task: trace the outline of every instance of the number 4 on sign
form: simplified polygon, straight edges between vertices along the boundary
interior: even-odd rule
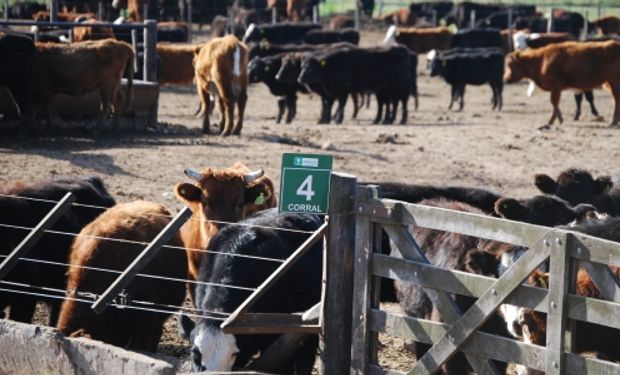
[[[310,201],[315,194],[315,191],[312,190],[312,185],[313,177],[312,175],[308,175],[308,176],[302,183],[298,188],[295,193],[300,196],[305,196],[306,200],[306,201]]]

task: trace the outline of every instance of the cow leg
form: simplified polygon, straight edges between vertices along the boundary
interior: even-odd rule
[[[361,105],[363,105],[363,95],[361,98],[362,99],[362,103],[360,104],[359,100],[360,100],[360,96],[356,93],[352,93],[354,94],[351,94],[352,99],[354,108],[353,112],[352,119],[355,119],[358,113],[360,106]]]
[[[579,120],[581,113],[581,105],[584,93],[582,92],[574,94],[574,95],[576,106],[575,114],[574,115],[574,119],[575,121]]]
[[[455,85],[452,85],[451,88],[451,98],[448,110],[452,110],[452,108],[454,101],[458,99],[457,96],[457,90]]]
[[[297,97],[294,93],[293,95],[291,95],[286,98],[287,106],[287,112],[286,123],[288,124],[292,122],[296,115],[296,105]]]
[[[119,85],[114,88],[112,94],[112,98],[114,98],[114,111],[112,121],[112,127],[115,132],[118,128],[123,109],[123,101],[120,90],[120,85]],[[120,77],[118,82],[120,83]]]
[[[503,82],[500,80],[497,84],[497,95],[499,103],[498,106],[498,111],[501,111],[503,106]]]
[[[209,134],[210,122],[209,118],[210,112],[210,107],[211,103],[208,91],[204,88],[199,87],[198,92],[200,99],[201,104],[200,105],[201,110],[200,113],[204,116],[203,119],[202,134]]]
[[[342,124],[344,117],[344,110],[346,103],[348,94],[347,96],[345,93],[345,95],[338,97],[337,102],[338,100],[338,105],[337,110],[335,116],[335,122],[338,124]]]
[[[393,124],[394,119],[397,105],[396,106],[396,102],[392,99],[390,99],[386,101],[386,109],[385,116],[383,120],[382,124]]]
[[[101,106],[101,110],[99,119],[97,127],[99,131],[103,130],[104,125],[109,117],[111,110],[111,102],[114,98],[113,93],[113,89],[104,84],[100,86]]]
[[[276,123],[279,124],[283,116],[286,106],[286,99],[284,98],[280,98],[282,99],[278,99],[278,113],[276,119]]]
[[[329,124],[331,122],[332,114],[331,116],[333,104],[334,102],[334,98],[328,97],[326,97],[325,101],[326,99],[325,106],[326,104],[325,113],[325,118],[323,123],[325,124]]]
[[[408,107],[407,109],[408,101],[408,95],[401,99],[402,107],[402,115],[401,119],[400,124],[403,125],[407,124],[408,116]]]
[[[617,127],[620,120],[620,85],[613,84],[612,86],[611,84],[611,89],[613,96],[614,104],[614,108],[612,120],[610,124],[612,126]]]
[[[245,108],[247,100],[247,93],[243,92],[239,94],[237,102],[237,121],[235,126],[233,130],[233,135],[240,135],[243,125],[243,121]],[[232,121],[232,116],[231,118],[231,123]]]
[[[559,104],[561,96],[561,90],[552,90],[551,93],[551,101],[553,108],[553,112],[548,124],[548,125],[552,125],[554,122],[557,117],[560,123],[560,125],[563,121],[559,107]]]
[[[459,107],[459,111],[462,111],[464,107],[464,99],[465,89],[465,85],[463,85],[459,87],[459,94],[460,98]]]
[[[384,101],[378,95],[376,96],[377,100],[377,111],[374,121],[373,119],[373,124],[379,124],[380,121],[383,115],[383,111]]]
[[[593,91],[589,90],[590,91],[585,91],[584,94],[586,99],[590,105],[590,107],[592,115],[598,118],[600,116],[595,106],[594,101]]]
[[[220,134],[223,136],[228,136],[232,134],[234,121],[234,107],[235,103],[231,100],[228,100],[229,96],[225,97],[227,98],[222,99],[223,101],[224,113],[222,113],[224,120],[224,125]]]

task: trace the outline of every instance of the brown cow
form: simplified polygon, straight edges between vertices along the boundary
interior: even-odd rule
[[[70,255],[67,288],[69,296],[63,303],[57,327],[66,335],[88,337],[132,350],[155,351],[163,330],[163,325],[170,314],[110,306],[101,314],[96,314],[89,305],[75,300],[84,298],[83,293],[94,293],[98,295],[104,292],[117,277],[117,273],[103,272],[83,268],[90,267],[120,271],[124,270],[138,255],[146,245],[127,242],[111,241],[103,238],[111,238],[128,241],[151,242],[171,220],[169,212],[161,205],[144,201],[137,201],[117,205],[105,212],[83,229],[75,240]],[[161,310],[163,305],[180,306],[183,302],[187,291],[183,282],[138,276],[126,287],[126,293],[133,301],[145,301],[156,304],[153,308]],[[162,248],[140,273],[147,275],[153,275],[184,280],[187,274],[187,262],[185,252],[176,248]],[[168,244],[172,246],[183,247],[178,232]]]
[[[131,100],[134,51],[128,43],[107,39],[98,41],[89,41],[67,45],[37,43],[36,47],[37,53],[34,72],[34,93],[38,103],[43,109],[47,117],[47,122],[51,125],[51,114],[49,104],[52,96],[62,94],[74,96],[80,96],[96,89],[100,91],[102,108],[99,124],[100,128],[109,116],[112,103],[114,107],[113,127],[117,127],[121,112],[120,85],[123,73],[128,67],[128,95],[125,99],[124,106],[129,106]]]
[[[417,53],[425,53],[431,50],[445,50],[450,48],[450,42],[452,35],[449,29],[444,27],[430,28],[399,28],[395,26],[391,26],[386,34],[384,41],[386,43],[397,43],[402,44],[411,50]]]
[[[620,35],[620,18],[613,16],[608,16],[597,19],[592,23],[597,27],[601,34],[606,35]]]
[[[132,21],[140,23],[144,21],[143,13],[148,0],[112,0],[112,7],[118,10],[123,9],[127,9],[127,18]]]
[[[185,174],[196,181],[196,184],[184,183],[178,184],[175,189],[176,196],[192,210],[193,215],[181,229],[180,233],[187,252],[189,276],[191,280],[197,280],[201,261],[205,257],[204,253],[196,250],[206,249],[211,239],[225,222],[236,222],[260,210],[277,206],[277,198],[275,194],[273,183],[269,177],[265,176],[262,169],[252,172],[242,163],[237,162],[232,167],[223,169],[207,168],[200,173],[192,170],[185,170]]]
[[[330,18],[327,27],[328,30],[338,30],[346,28],[355,28],[355,22],[353,17],[348,15],[340,15],[336,15]]]
[[[407,7],[404,7],[393,12],[385,15],[380,18],[383,22],[390,25],[403,26],[414,26],[419,18]]]
[[[95,19],[88,19],[82,23],[89,25],[93,25],[93,26],[77,27],[73,28],[73,42],[80,42],[90,40],[99,40],[111,38],[111,39],[115,39],[115,35],[111,27],[94,26],[96,25],[103,23]]]
[[[611,125],[616,127],[620,118],[620,42],[612,41],[605,42],[567,42],[549,45],[543,48],[510,53],[508,60],[508,64],[505,75],[505,79],[508,83],[515,82],[528,77],[544,90],[551,92],[551,100],[553,107],[552,115],[545,129],[554,122],[557,117],[561,124],[563,120],[559,107],[559,103],[562,90],[567,89],[591,90],[604,84],[610,88],[614,99],[614,110]],[[589,67],[585,71],[584,67]]]
[[[57,21],[66,22],[79,22],[82,20],[92,19],[96,18],[96,14],[92,13],[86,13],[64,12],[57,12]],[[46,11],[39,11],[33,15],[33,20],[38,21],[50,21],[50,12]]]
[[[204,116],[202,133],[209,133],[210,122],[209,117],[211,101],[210,94],[218,95],[219,106],[221,115],[220,124],[221,135],[227,136],[232,134],[240,135],[243,124],[243,119],[247,96],[248,76],[247,72],[248,58],[248,48],[233,35],[229,35],[224,37],[212,39],[202,47],[194,59],[195,76],[198,94],[201,101],[200,114]],[[233,127],[235,103],[237,107],[237,123]]]
[[[307,0],[267,0],[267,5],[266,9],[270,10],[274,8],[277,8],[277,13],[280,19],[285,19],[284,14],[286,14],[288,20],[296,22],[301,20],[304,15],[304,11],[306,8]]]
[[[190,44],[168,43],[157,43],[157,52],[160,62],[159,83],[173,85],[190,85],[194,83],[194,79],[195,73],[193,65],[193,60],[195,55],[203,45]]]

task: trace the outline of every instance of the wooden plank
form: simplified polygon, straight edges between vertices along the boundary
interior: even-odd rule
[[[369,359],[369,347],[370,331],[368,327],[370,316],[371,300],[370,296],[371,282],[370,263],[374,245],[373,230],[369,217],[365,215],[356,215],[356,222],[353,291],[352,322],[351,359],[350,373],[353,375],[364,375],[368,373]],[[363,186],[358,186],[356,197],[356,207],[365,203],[368,199],[372,198],[373,191],[371,187]]]
[[[575,232],[571,232],[575,237],[576,245],[568,250],[570,256],[582,260],[605,264],[620,266],[620,243],[599,238]]]
[[[370,365],[369,368],[368,375],[404,375],[407,373],[399,371],[395,370],[384,369],[377,365]]]
[[[386,199],[381,199],[361,209],[366,212],[379,211],[383,210],[390,213],[389,218],[372,217],[372,220],[383,223],[398,223],[406,225],[413,225],[457,233],[494,240],[522,245],[530,247],[540,238],[550,231],[561,231],[561,230],[475,214],[435,207],[425,206]]]
[[[240,322],[228,327],[224,333],[237,335],[240,334],[321,334],[321,326],[314,324],[301,324],[268,322]]]
[[[134,260],[116,279],[106,290],[93,304],[91,308],[98,314],[104,311],[107,306],[123,289],[127,287],[136,275],[156,256],[160,249],[170,241],[173,236],[177,234],[180,228],[191,216],[192,212],[188,207],[184,207],[149,244]]]
[[[240,315],[248,311],[253,305],[275,282],[281,278],[283,274],[293,266],[306,252],[310,250],[315,243],[322,238],[329,223],[325,222],[290,256],[239,306],[220,326],[223,329],[232,324],[233,321]]]
[[[0,265],[0,280],[6,277],[19,261],[20,258],[26,256],[31,249],[38,243],[45,234],[45,231],[51,228],[71,206],[75,202],[76,198],[71,192],[67,192],[64,196],[48,213],[30,232],[4,260]]]
[[[616,318],[620,316],[620,304],[612,302],[579,296],[569,294],[567,302],[567,318],[585,321],[614,328],[620,329],[620,319]]]
[[[143,74],[143,78],[145,81],[156,82],[158,81],[157,76],[157,53],[156,49],[157,43],[157,23],[155,20],[145,19],[144,24],[144,51]]]
[[[408,230],[405,226],[399,225],[384,224],[383,227],[396,247],[401,253],[405,259],[414,260],[428,264],[429,262],[422,250],[421,250]],[[428,288],[422,288],[437,309],[444,321],[450,324],[458,320],[462,313],[450,295],[444,291]],[[472,354],[466,354],[466,358],[474,370],[478,374],[498,374],[497,369],[488,360]]]
[[[562,235],[556,234],[551,238],[549,238],[547,243],[550,250],[549,300],[549,306],[547,315],[546,344],[547,349],[545,370],[547,375],[555,375],[564,374],[566,369],[564,360],[565,342],[565,328],[566,318],[565,314],[566,298],[568,291],[571,276],[569,270],[569,258],[566,254],[565,249],[569,234]]]
[[[549,256],[549,246],[542,246],[536,251],[528,251],[507,270],[496,282],[493,287],[483,294],[478,300],[452,327],[415,365],[410,374],[430,374],[437,370],[470,336],[474,331],[480,327],[509,295],[527,278],[529,274]]]
[[[312,335],[293,333],[283,334],[272,344],[266,350],[262,351],[258,359],[252,362],[250,368],[254,370],[267,371],[270,369],[275,369],[280,368],[283,363],[290,359],[297,349],[309,339]],[[301,323],[318,325],[321,308],[321,303],[318,303],[301,315]]]
[[[615,375],[620,374],[620,365],[612,362],[600,360],[595,358],[584,357],[573,353],[566,353],[566,375],[585,375],[589,374],[596,375]]]
[[[620,302],[620,279],[619,281],[607,265],[582,261],[579,265],[584,268],[589,275],[596,286],[599,290],[602,298],[611,301]]]
[[[357,179],[351,175],[340,173],[332,173],[331,178],[328,216],[329,214],[329,225],[325,238],[323,263],[322,304],[322,332],[319,343],[319,351],[320,357],[319,374],[343,374],[349,371],[351,358],[351,328],[353,281],[353,262],[355,247],[355,223],[354,200],[357,187]]]
[[[475,332],[460,349],[465,353],[474,353],[500,361],[523,364],[533,369],[544,370],[545,362],[545,348],[513,339],[480,332]],[[371,329],[393,336],[430,344],[434,344],[441,339],[452,326],[448,324],[410,317],[405,315],[389,313],[373,308]]]
[[[492,277],[468,273],[463,271],[450,270],[434,266],[380,254],[373,254],[372,265],[372,271],[374,275],[413,283],[430,288],[440,289],[449,293],[478,298],[493,285],[497,279]],[[521,284],[505,302],[511,304],[530,308],[540,312],[547,312],[547,290]]]
[[[285,313],[245,313],[238,316],[233,325],[226,327],[229,328],[234,326],[238,323],[251,324],[259,323],[263,322],[269,325],[276,324],[302,324],[301,313],[293,313],[289,314]]]

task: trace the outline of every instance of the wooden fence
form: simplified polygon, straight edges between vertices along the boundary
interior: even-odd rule
[[[620,366],[610,362],[580,356],[574,353],[574,321],[584,321],[618,329],[620,312],[620,284],[610,271],[608,264],[620,265],[620,244],[569,231],[520,223],[472,214],[378,198],[376,191],[370,188],[359,188],[356,204],[356,236],[351,374],[405,374],[380,367],[377,361],[377,333],[386,333],[390,335],[434,345],[417,363],[409,374],[431,374],[457,351],[462,351],[477,374],[497,374],[489,359],[516,363],[551,374],[619,374]],[[457,233],[526,246],[530,249],[498,279],[431,266],[407,228],[411,225]],[[527,307],[547,314],[547,346],[543,347],[476,331],[503,303]],[[379,304],[379,283],[381,277],[419,284],[438,310],[445,324],[382,311]],[[604,301],[574,295],[575,277],[578,266],[584,267],[600,290]],[[549,257],[550,262],[549,290],[522,285],[529,274]],[[380,254],[380,244],[383,229],[401,254],[403,259]],[[449,294],[457,294],[477,298],[476,303],[467,311],[459,311]]]

